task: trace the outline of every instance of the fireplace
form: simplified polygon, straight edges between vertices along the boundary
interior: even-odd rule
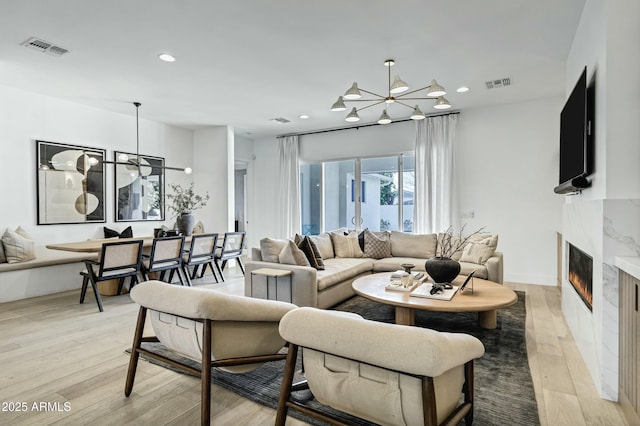
[[[571,284],[587,307],[592,311],[592,288],[593,266],[593,261],[592,257],[588,255],[573,245],[569,243],[568,274],[568,279]]]

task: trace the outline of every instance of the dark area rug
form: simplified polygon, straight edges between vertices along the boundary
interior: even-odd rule
[[[485,356],[475,361],[475,404],[474,425],[503,425],[522,426],[539,425],[537,406],[527,358],[525,335],[525,294],[517,291],[518,301],[510,307],[498,311],[498,327],[494,330],[485,330],[478,327],[477,314],[421,312],[416,312],[416,325],[441,331],[462,332],[473,335],[482,341],[485,347]],[[214,383],[251,400],[275,409],[278,401],[284,361],[268,363],[251,372],[240,374],[232,374],[214,369],[212,379]],[[358,313],[367,319],[385,322],[394,322],[394,308],[357,296],[338,305],[333,309]],[[344,422],[354,425],[368,425],[372,424],[326,408],[327,412],[340,416]],[[290,409],[289,415],[315,425],[323,425],[323,423]],[[161,345],[145,343],[145,347],[168,355]],[[304,403],[317,408],[324,408],[313,399]],[[305,400],[306,392],[299,392],[299,397]],[[199,366],[195,361],[186,360],[192,365]]]

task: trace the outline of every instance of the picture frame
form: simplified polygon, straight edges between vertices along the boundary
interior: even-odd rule
[[[46,225],[90,223],[106,223],[105,208],[105,178],[103,162],[106,154],[105,149],[40,140],[36,140],[36,159],[37,225]]]
[[[165,191],[165,161],[163,157],[114,151],[115,170],[114,177],[114,191],[115,221],[120,222],[143,221],[164,221],[165,217],[164,203]],[[131,164],[125,164],[129,159],[133,160]]]

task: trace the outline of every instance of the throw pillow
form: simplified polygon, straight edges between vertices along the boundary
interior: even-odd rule
[[[339,233],[331,233],[330,235],[336,257],[349,258],[359,258],[363,257],[363,253],[359,246],[357,232],[352,232],[347,235],[343,235]]]
[[[266,262],[279,263],[279,254],[284,247],[287,243],[287,240],[281,240],[268,238],[264,238],[260,241],[260,245],[262,260]]]
[[[133,234],[131,226],[129,226],[126,228],[121,232],[108,228],[105,225],[104,230],[104,237],[107,238],[112,238],[116,237],[121,238],[133,238]]]
[[[305,254],[302,250],[298,248],[294,241],[288,240],[284,247],[282,249],[278,257],[279,263],[286,264],[304,266],[311,266]]]
[[[196,225],[194,227],[192,233],[195,234],[204,234],[204,226],[202,222],[200,221],[198,221]]]
[[[34,242],[31,238],[26,238],[18,233],[7,228],[2,238],[2,242],[7,262],[10,263],[17,263],[35,259],[35,247]],[[22,230],[25,235],[26,233]]]
[[[311,240],[314,242],[320,253],[323,259],[330,259],[335,257],[332,241],[330,236],[328,233],[324,233],[316,236],[310,236]]]
[[[405,257],[427,259],[435,256],[437,240],[436,240],[437,234],[414,234],[395,231],[391,231],[390,237],[391,245],[391,252],[393,257]]]
[[[477,242],[470,242],[465,246],[460,259],[461,262],[466,262],[484,265],[490,257],[492,257],[497,248],[498,236],[494,235],[486,238]]]
[[[314,243],[309,236],[304,236],[297,244],[299,248],[303,251],[307,259],[311,266],[318,270],[324,270],[325,266],[321,255],[317,247]]]
[[[380,233],[377,235],[367,229],[363,230],[364,246],[364,257],[379,259],[391,257],[391,245],[389,237],[387,233]]]
[[[0,263],[7,263],[6,254],[5,256],[4,248],[1,238],[0,240]]]

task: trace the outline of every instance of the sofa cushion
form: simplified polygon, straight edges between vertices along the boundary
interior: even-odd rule
[[[15,263],[24,262],[35,258],[35,244],[33,240],[29,238],[27,233],[19,227],[15,232],[10,229],[6,230],[2,238],[2,242],[6,259],[8,263]]]
[[[391,245],[388,233],[384,232],[377,235],[367,229],[362,232],[364,240],[364,257],[368,257],[378,259],[386,258],[391,256]]]
[[[436,247],[436,234],[413,234],[395,231],[391,231],[390,239],[391,243],[391,255],[395,257],[409,257],[425,259],[433,257],[435,255]]]
[[[400,265],[405,264],[412,264],[416,266],[411,270],[414,272],[418,271],[422,272],[426,271],[424,267],[426,259],[422,258],[404,257],[389,257],[387,258],[379,259],[374,261],[373,266],[373,273],[382,272],[392,272],[405,269]]]
[[[487,261],[495,252],[497,247],[498,239],[498,235],[493,235],[485,238],[477,242],[469,242],[465,247],[460,258],[460,262],[465,262],[474,263],[480,265],[484,265]]]
[[[357,235],[354,231],[346,235],[342,235],[339,233],[331,233],[330,235],[336,257],[345,258],[359,258],[364,257],[359,245]]]
[[[364,273],[371,271],[372,267],[372,259],[356,258],[336,258],[325,260],[325,270],[316,272],[318,290],[321,291],[327,288]]]
[[[283,240],[267,238],[260,239],[260,245],[262,260],[266,262],[279,263],[279,255],[282,250],[287,244],[287,240]]]
[[[294,241],[289,240],[285,246],[282,249],[278,256],[279,263],[284,264],[296,265],[303,266],[311,266],[304,252],[296,245]]]
[[[298,247],[303,251],[310,265],[311,266],[318,270],[324,270],[325,266],[324,265],[323,259],[317,247],[314,243],[309,236],[305,236],[298,241],[297,242]]]
[[[319,252],[323,259],[330,259],[335,257],[333,245],[330,235],[328,233],[324,233],[319,235],[314,236],[310,236],[311,239],[315,244],[319,251]]]

